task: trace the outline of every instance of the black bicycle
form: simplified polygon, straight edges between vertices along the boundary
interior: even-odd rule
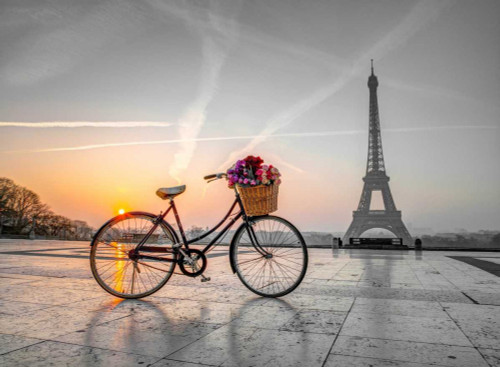
[[[170,204],[166,211],[157,215],[144,212],[129,212],[112,218],[99,229],[93,238],[91,244],[90,263],[93,276],[102,288],[113,295],[122,298],[141,298],[152,294],[164,286],[173,274],[176,264],[183,274],[190,277],[200,276],[203,282],[211,279],[203,275],[207,265],[207,254],[241,217],[242,222],[235,232],[231,241],[229,251],[231,267],[246,287],[256,294],[267,297],[278,297],[290,293],[300,284],[306,273],[308,261],[307,247],[301,234],[294,225],[282,218],[270,215],[248,217],[237,191],[235,200],[227,213],[221,221],[211,229],[195,238],[187,239],[174,201],[175,197],[185,191],[186,185],[157,189],[157,195],[164,200],[169,200]],[[215,234],[206,247],[201,250],[189,247],[211,235]],[[180,238],[172,226],[163,219],[172,211],[180,233]],[[226,177],[224,172],[203,177],[209,182]],[[215,231],[226,223],[220,231]]]

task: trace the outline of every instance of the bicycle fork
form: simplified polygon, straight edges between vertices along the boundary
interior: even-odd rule
[[[252,245],[258,253],[260,253],[263,257],[268,258],[272,258],[272,254],[262,248],[259,243],[256,235],[250,222],[248,222],[246,228],[251,241]]]

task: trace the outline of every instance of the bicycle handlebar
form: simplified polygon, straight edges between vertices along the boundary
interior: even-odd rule
[[[220,179],[227,176],[227,174],[225,173],[217,173],[215,174],[211,174],[204,177],[205,180],[211,180]]]

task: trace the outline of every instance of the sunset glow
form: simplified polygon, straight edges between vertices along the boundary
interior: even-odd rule
[[[282,174],[277,214],[288,219],[304,231],[346,231],[360,198],[367,160],[370,58],[379,81],[378,100],[385,162],[395,202],[409,228],[431,228],[435,231],[497,229],[500,215],[500,124],[498,64],[500,27],[496,2],[408,1],[311,2],[305,7],[289,1],[165,1],[81,2],[68,0],[63,7],[43,2],[8,2],[0,4],[0,23],[3,27],[2,49],[11,50],[0,61],[0,175],[36,192],[55,213],[85,221],[96,229],[109,218],[132,211],[161,212],[169,205],[154,194],[158,188],[186,184],[186,192],[175,198],[184,226],[211,226],[224,214],[235,197],[222,179],[207,185],[202,176],[227,170],[235,160],[256,154],[277,167]],[[175,222],[169,213],[166,220]]]

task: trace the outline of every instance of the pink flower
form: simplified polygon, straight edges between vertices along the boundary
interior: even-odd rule
[[[251,180],[250,183],[253,187],[254,186],[256,185],[256,181],[255,180]]]

